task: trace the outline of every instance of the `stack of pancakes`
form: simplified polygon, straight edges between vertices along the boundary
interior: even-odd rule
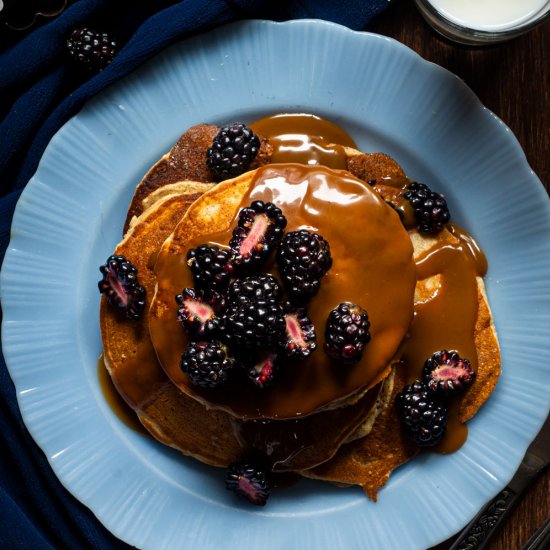
[[[279,165],[271,163],[274,151],[268,139],[262,139],[261,148],[248,173],[228,181],[215,184],[205,161],[205,152],[220,129],[209,124],[190,128],[167,154],[155,164],[138,185],[128,211],[123,239],[114,252],[124,256],[137,267],[140,284],[146,289],[149,313],[137,321],[130,321],[102,297],[100,315],[105,364],[120,395],[134,409],[145,428],[159,441],[203,462],[222,467],[257,454],[268,461],[273,471],[290,471],[344,485],[360,485],[373,500],[394,469],[417,453],[416,446],[401,434],[395,399],[412,376],[401,365],[402,345],[414,314],[437,293],[442,283],[438,272],[417,278],[416,264],[441,248],[459,246],[462,236],[447,228],[434,237],[425,237],[413,230],[405,231],[395,212],[385,207],[393,234],[385,236],[403,249],[399,265],[383,266],[406,277],[411,268],[414,273],[402,296],[392,296],[390,281],[379,290],[388,294],[388,302],[399,306],[400,318],[394,320],[399,329],[389,330],[388,350],[376,348],[376,333],[372,342],[378,362],[375,374],[364,380],[356,377],[329,392],[323,399],[304,399],[305,404],[291,408],[284,395],[308,391],[307,380],[296,389],[289,380],[271,394],[260,395],[255,388],[235,399],[192,387],[173,358],[185,348],[184,329],[177,323],[175,295],[187,284],[179,276],[167,274],[167,265],[184,264],[187,250],[200,243],[200,237],[230,228],[243,200],[265,171],[277,171]],[[492,392],[500,372],[499,348],[481,276],[476,276],[471,339],[478,359],[475,383],[461,399],[454,414],[455,423],[463,423],[473,416]],[[405,177],[400,165],[383,153],[364,153],[345,147],[346,172],[341,176],[360,183],[368,196],[383,194],[384,182]],[[165,348],[168,338],[178,342],[169,354]],[[312,362],[324,352],[319,348],[311,357]],[[372,183],[380,182],[380,189],[371,192]],[[320,347],[322,327],[316,330]]]

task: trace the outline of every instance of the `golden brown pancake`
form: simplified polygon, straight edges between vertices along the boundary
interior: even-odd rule
[[[149,327],[152,340],[161,364],[173,383],[190,396],[213,408],[220,408],[239,418],[289,418],[301,416],[342,405],[357,392],[362,392],[385,378],[389,372],[388,366],[406,332],[413,314],[413,298],[416,276],[410,240],[397,215],[368,185],[345,172],[316,167],[277,164],[264,167],[219,184],[192,204],[183,219],[161,249],[155,267],[157,290],[149,311]],[[237,212],[254,200],[265,200],[279,205],[288,217],[288,232],[304,226],[320,232],[330,243],[333,260],[332,268],[323,278],[321,290],[308,304],[308,314],[315,326],[323,327],[331,309],[343,301],[368,305],[372,339],[359,362],[348,369],[334,363],[322,350],[324,334],[317,328],[318,350],[295,367],[289,364],[281,370],[276,384],[261,391],[245,384],[235,384],[226,388],[199,388],[191,384],[179,367],[179,360],[187,345],[188,337],[172,321],[178,312],[173,296],[194,284],[185,258],[189,249],[205,242],[229,243]],[[293,203],[284,204],[285,196],[293,196]],[[384,292],[379,291],[383,280]],[[358,226],[350,225],[352,218]]]
[[[165,185],[160,187],[146,196],[141,203],[142,212],[139,217],[135,216],[131,218],[128,229],[131,229],[141,217],[142,214],[156,203],[168,197],[178,195],[186,195],[189,199],[189,205],[214,186],[214,183],[205,183],[187,180]]]
[[[393,470],[408,461],[418,452],[418,448],[402,434],[399,417],[395,401],[396,397],[403,389],[405,385],[404,373],[397,368],[390,404],[381,412],[368,436],[342,446],[334,458],[312,469],[300,472],[303,476],[321,480],[344,486],[357,485],[361,486],[369,498],[376,501],[378,491],[388,480]]]

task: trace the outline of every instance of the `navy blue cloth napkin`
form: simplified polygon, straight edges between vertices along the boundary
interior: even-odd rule
[[[12,215],[18,197],[35,170],[46,146],[54,134],[90,98],[140,65],[149,58],[174,42],[239,19],[260,18],[279,20],[315,18],[333,21],[357,30],[364,30],[371,19],[388,5],[389,0],[277,0],[186,0],[178,2],[173,0],[78,0],[70,2],[60,15],[25,32],[6,32],[0,28],[0,198],[0,264],[7,248]],[[14,388],[0,353],[0,547],[4,549],[81,548],[128,548],[104,528],[87,508],[74,499],[61,485],[50,468],[45,457],[27,432],[18,409]],[[70,29],[84,26],[108,32],[117,37],[121,47],[113,62],[101,72],[84,76],[72,68],[65,54],[65,42]]]

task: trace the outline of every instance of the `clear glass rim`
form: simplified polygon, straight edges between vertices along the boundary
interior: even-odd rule
[[[529,19],[523,23],[516,26],[500,30],[485,30],[463,26],[449,19],[427,0],[415,0],[417,7],[427,21],[434,29],[450,39],[467,44],[484,44],[500,42],[511,39],[527,32],[550,18],[550,9],[548,9],[539,16],[537,16],[533,19]]]

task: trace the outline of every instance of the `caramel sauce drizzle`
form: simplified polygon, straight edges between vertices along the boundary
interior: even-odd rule
[[[456,224],[448,224],[447,229],[459,241],[455,245],[443,239],[416,260],[419,281],[439,275],[439,286],[428,299],[416,304],[414,318],[409,331],[409,335],[402,348],[402,357],[407,375],[407,383],[422,379],[422,370],[425,360],[438,350],[457,350],[460,356],[468,359],[473,369],[477,371],[477,353],[474,338],[474,329],[477,317],[478,299],[476,277],[485,275],[488,267],[485,255],[472,236]],[[387,178],[377,183],[376,189],[399,213],[406,228],[413,229],[416,224],[413,207],[404,197],[405,188],[411,181],[407,178]],[[458,450],[467,438],[467,426],[459,421],[460,395],[445,402],[449,413],[446,435],[433,450],[445,454]]]
[[[477,314],[477,266],[463,241],[456,245],[446,244],[430,250],[417,260],[419,281],[435,275],[440,275],[440,285],[428,300],[418,303],[415,308],[415,315],[409,331],[409,337],[404,347],[403,358],[409,384],[420,378],[425,360],[437,351],[445,349],[458,351],[461,357],[468,358],[473,369],[477,371],[477,354],[474,339],[474,330]],[[440,452],[447,453],[458,449],[467,438],[467,426],[458,422],[458,407],[460,400],[455,397],[448,401],[449,419],[446,435],[436,448]]]
[[[420,379],[424,361],[436,351],[443,349],[456,349],[461,356],[469,359],[473,369],[477,371],[477,355],[474,337],[474,329],[477,317],[478,295],[476,277],[482,277],[486,274],[488,266],[485,255],[472,236],[456,224],[447,224],[452,235],[458,239],[458,244],[439,244],[417,259],[418,279],[420,280],[436,275],[440,275],[440,287],[429,299],[416,306],[408,337],[402,347],[404,364],[406,365],[408,382]],[[404,189],[411,181],[407,178],[388,178],[377,182],[376,189],[385,200],[391,201],[399,213],[404,225],[409,229],[415,226],[414,212],[409,202],[403,197]],[[442,453],[450,453],[461,447],[467,436],[467,426],[458,420],[460,398],[456,398],[448,403],[449,417],[446,434],[435,450]],[[302,122],[303,126],[293,129],[293,120],[287,115],[278,115],[255,123],[259,132],[264,131],[268,136],[301,131],[316,134],[317,129],[307,128],[307,119]],[[331,134],[328,138],[329,142],[356,147],[339,139],[337,135]],[[315,147],[311,145],[313,161],[306,158],[306,162],[318,162],[315,152]],[[329,157],[320,162],[331,162],[333,157]],[[277,154],[284,154],[284,150],[280,146]],[[345,161],[337,167],[346,168]],[[298,157],[297,162],[304,162],[303,157]],[[284,122],[284,127],[279,126],[278,121]],[[300,138],[302,142],[308,143],[307,139]],[[290,146],[288,152],[292,155],[293,151]]]
[[[134,431],[143,435],[149,435],[147,431],[140,422],[136,414],[126,403],[117,391],[106,368],[104,361],[103,354],[101,354],[98,360],[97,367],[97,374],[100,388],[105,399],[112,411],[122,423]]]
[[[316,328],[318,349],[305,361],[284,364],[277,382],[272,388],[258,390],[242,380],[221,388],[205,389],[191,385],[179,366],[180,357],[185,350],[188,339],[182,328],[175,323],[177,308],[173,297],[185,286],[194,286],[184,255],[166,249],[162,251],[156,265],[160,317],[150,315],[149,326],[152,340],[163,368],[171,380],[186,393],[204,402],[208,407],[221,408],[241,418],[293,418],[314,413],[341,402],[359,391],[365,391],[383,378],[396,350],[407,331],[413,312],[413,298],[416,276],[410,240],[399,219],[370,186],[346,172],[332,170],[325,167],[296,164],[269,164],[257,170],[232,220],[222,233],[202,235],[187,246],[209,243],[226,248],[238,219],[238,210],[256,200],[271,201],[281,208],[288,221],[287,231],[306,229],[320,232],[330,244],[334,264],[323,278],[320,292],[308,304],[307,311]],[[344,300],[358,303],[367,310],[370,318],[372,339],[359,363],[346,367],[330,359],[323,350],[325,322],[330,311]]]
[[[268,139],[273,148],[271,159],[272,163],[299,163],[309,165],[322,165],[330,168],[346,170],[347,166],[345,147],[357,148],[355,141],[343,129],[331,122],[314,115],[302,113],[284,113],[264,118],[253,122],[250,126],[257,134]]]

